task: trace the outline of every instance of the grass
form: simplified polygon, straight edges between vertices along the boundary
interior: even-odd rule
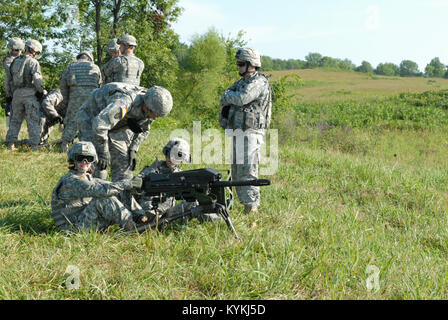
[[[193,220],[183,228],[177,225],[162,231],[153,230],[140,235],[120,236],[116,227],[102,234],[90,232],[68,235],[55,230],[51,217],[50,201],[52,189],[66,170],[66,156],[53,150],[11,152],[0,146],[0,299],[268,299],[447,299],[448,249],[447,243],[448,176],[446,110],[435,95],[396,95],[384,89],[376,99],[359,91],[355,99],[341,100],[333,95],[318,100],[305,86],[297,91],[303,94],[303,103],[292,106],[293,116],[275,114],[274,127],[279,129],[280,158],[277,174],[266,177],[272,180],[272,186],[262,188],[262,207],[257,215],[243,216],[241,204],[237,204],[230,214],[235,227],[243,241],[235,240],[224,223],[199,223]],[[139,152],[138,171],[161,155],[161,150],[170,133],[155,126]],[[354,91],[329,71],[320,74],[324,93],[340,90]],[[68,290],[66,282],[70,275],[66,271],[68,266],[74,266],[80,270],[80,289]],[[379,291],[367,289],[370,265],[379,269]],[[361,81],[400,83],[420,79],[386,80],[367,80],[366,76],[353,73]],[[426,79],[422,81],[416,92],[426,91]],[[6,134],[5,124],[0,123],[0,137]],[[183,169],[202,167],[193,164]],[[226,165],[218,165],[219,170],[227,169]],[[323,84],[333,81],[337,84]]]

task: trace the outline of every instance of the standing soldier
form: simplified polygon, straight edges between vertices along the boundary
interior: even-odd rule
[[[104,74],[104,70],[109,68],[109,66],[113,60],[115,58],[119,56],[120,56],[120,46],[117,42],[117,38],[112,38],[114,39],[111,39],[106,48],[106,49],[111,57],[111,59],[103,66],[101,70],[103,83],[108,83],[113,82],[111,79],[107,79],[109,78]]]
[[[64,131],[62,135],[61,152],[67,152],[69,143],[72,143],[77,134],[76,113],[81,105],[88,99],[89,95],[92,91],[100,86],[101,82],[101,72],[98,66],[93,61],[93,55],[87,51],[83,51],[76,57],[77,61],[69,64],[62,74],[60,81],[60,88],[63,98],[63,103],[66,109],[66,112],[64,120]]]
[[[65,110],[63,110],[63,103],[62,105],[63,98],[60,89],[55,89],[45,96],[41,104],[41,117],[40,121],[41,133],[41,145],[48,143],[48,139],[51,133],[53,126],[58,123],[61,124],[63,123],[63,118],[65,114]]]
[[[24,42],[19,38],[15,37],[10,39],[7,46],[11,51],[8,53],[3,62],[3,66],[5,70],[5,75],[9,74],[9,69],[10,65],[15,58],[19,56],[25,47]],[[11,110],[12,96],[6,96],[6,103],[4,107],[7,120],[7,124],[9,128],[9,121]],[[7,81],[9,77],[5,76],[5,89],[8,93],[8,85]]]
[[[264,75],[258,72],[261,66],[261,56],[256,50],[249,48],[242,48],[236,52],[237,65],[239,73],[242,78],[235,83],[227,90],[222,94],[221,103],[222,108],[220,116],[220,123],[223,129],[232,129],[226,133],[232,132],[233,139],[232,156],[232,164],[231,171],[233,180],[249,180],[258,178],[258,167],[260,156],[260,150],[265,132],[269,127],[271,116],[272,101],[271,90],[268,80]],[[244,206],[244,213],[256,212],[260,202],[260,192],[259,187],[251,186],[245,187],[235,187],[240,201]]]
[[[104,75],[108,82],[122,82],[139,86],[140,84],[140,78],[144,69],[144,65],[143,61],[134,55],[134,50],[137,46],[137,42],[136,38],[127,34],[125,34],[120,37],[117,42],[120,46],[121,55],[111,60],[103,69]]]
[[[149,89],[123,83],[110,83],[92,92],[87,102],[82,105],[77,114],[77,119],[80,141],[90,141],[94,143],[99,159],[94,175],[103,179],[107,177],[107,167],[110,161],[112,182],[131,177],[137,163],[137,154],[140,144],[146,139],[149,134],[150,127],[155,118],[169,115],[173,104],[171,93],[164,88],[156,86]]]
[[[10,121],[10,126],[6,136],[6,143],[9,149],[14,150],[17,142],[23,120],[26,118],[30,145],[32,150],[39,150],[40,134],[40,128],[39,124],[40,116],[40,101],[44,94],[43,83],[40,65],[36,59],[42,50],[42,45],[36,40],[28,40],[25,45],[25,54],[18,57],[11,63],[9,70],[7,82],[8,83],[7,96],[12,97],[12,113]]]

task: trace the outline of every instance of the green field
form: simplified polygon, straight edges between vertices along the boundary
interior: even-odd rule
[[[10,152],[2,144],[0,153],[0,299],[398,299],[448,299],[448,223],[447,219],[448,201],[448,92],[448,79],[379,77],[351,72],[337,72],[318,70],[290,71],[305,80],[302,86],[286,85],[292,103],[274,106],[272,128],[279,130],[279,167],[275,175],[262,177],[271,179],[273,185],[262,188],[262,205],[259,213],[249,216],[243,215],[240,203],[230,212],[234,225],[242,240],[235,240],[223,222],[201,224],[193,220],[184,228],[178,225],[162,231],[149,231],[143,234],[120,237],[116,227],[103,234],[90,232],[68,235],[55,230],[51,217],[50,200],[52,189],[67,169],[66,156],[53,150]],[[156,126],[140,149],[138,171],[161,155],[161,149],[168,140],[169,131]],[[68,289],[65,281],[74,274],[66,270],[73,265],[79,272],[79,289]],[[5,121],[1,118],[0,133],[3,142],[6,134]],[[286,72],[273,72],[272,81],[280,80]],[[184,166],[188,170],[206,165]],[[214,166],[223,171],[227,165]]]

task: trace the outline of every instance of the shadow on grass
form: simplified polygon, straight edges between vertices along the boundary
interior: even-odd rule
[[[10,232],[34,234],[34,235],[38,234],[49,233],[55,229],[50,210],[41,208],[41,210],[37,209],[29,209],[36,204],[28,201],[14,200],[12,201],[0,202],[0,207],[1,211],[0,218],[0,228],[5,228]]]

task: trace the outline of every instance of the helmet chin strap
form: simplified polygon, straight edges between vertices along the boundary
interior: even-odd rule
[[[246,71],[243,73],[239,73],[240,76],[244,77],[251,72],[248,71],[249,65],[250,67],[250,62],[246,61],[245,64],[246,62]]]

